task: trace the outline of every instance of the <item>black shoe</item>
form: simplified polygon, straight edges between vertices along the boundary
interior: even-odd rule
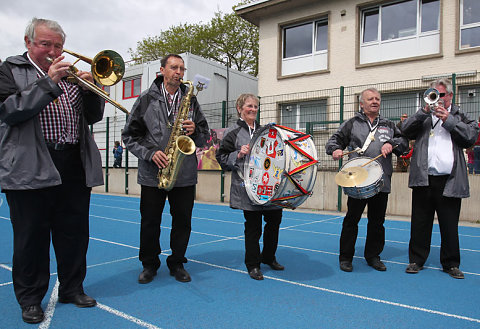
[[[343,271],[348,272],[352,272],[353,270],[353,266],[351,261],[340,261],[340,269]]]
[[[443,268],[443,271],[447,273],[452,277],[456,279],[464,279],[464,275],[462,271],[457,267],[453,267],[449,268]]]
[[[262,273],[259,267],[255,267],[248,271],[249,276],[253,279],[258,280],[263,280],[264,278]]]
[[[419,272],[419,271],[423,269],[423,266],[419,266],[418,264],[414,263],[410,263],[407,267],[405,271],[406,273],[415,274]]]
[[[70,303],[74,304],[78,307],[81,308],[92,307],[96,305],[97,304],[96,300],[90,297],[84,293],[81,293],[74,296],[68,297],[60,297],[59,295],[58,302],[63,303]]]
[[[190,282],[191,280],[191,278],[188,272],[182,267],[179,267],[172,270],[170,270],[170,275],[175,277],[176,280],[182,282]]]
[[[149,268],[144,268],[142,272],[140,274],[138,278],[138,282],[141,284],[146,284],[152,281],[154,277],[155,276],[157,275],[157,271]]]
[[[39,323],[43,321],[44,317],[44,313],[40,305],[38,303],[37,305],[33,305],[24,307],[22,307],[22,318],[24,322],[32,324]]]
[[[368,262],[367,262],[369,266],[373,267],[375,270],[380,271],[386,271],[387,269],[384,263],[379,259],[375,259]]]
[[[275,260],[270,263],[263,263],[265,264],[269,266],[270,266],[270,268],[277,271],[281,271],[285,269],[285,267],[277,262],[276,260]]]

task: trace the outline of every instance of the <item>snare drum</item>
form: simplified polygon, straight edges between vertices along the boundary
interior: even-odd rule
[[[245,163],[244,172],[246,192],[251,201],[257,205],[274,205],[294,209],[304,202],[311,194],[315,183],[317,171],[317,152],[311,136],[284,126],[270,124],[261,128],[251,140],[249,158]]]
[[[373,161],[363,167],[368,173],[367,179],[357,186],[351,187],[343,187],[344,193],[353,198],[360,199],[366,199],[378,194],[383,186],[383,170],[380,164],[376,161]],[[341,170],[351,167],[360,167],[373,159],[366,157],[356,157],[346,162],[343,166]]]

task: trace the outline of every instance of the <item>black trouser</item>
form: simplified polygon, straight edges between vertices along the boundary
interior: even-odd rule
[[[429,186],[425,187],[414,187],[412,190],[412,205],[411,230],[409,248],[409,261],[422,267],[428,257],[430,250],[432,231],[435,213],[437,214],[441,237],[440,262],[444,268],[459,267],[460,263],[460,256],[458,230],[459,217],[461,206],[461,198],[452,198],[443,196],[444,187],[448,178],[448,174],[443,176],[429,176]]]
[[[183,263],[187,262],[185,256],[191,232],[191,218],[194,202],[195,186],[179,187],[175,187],[170,191],[142,185],[141,190],[140,212],[141,216],[140,247],[139,258],[144,268],[158,269],[160,265],[160,261],[159,256],[161,252],[160,242],[160,238],[162,215],[166,199],[168,197],[172,219],[172,227],[170,237],[170,246],[172,253],[167,259],[167,265],[170,269],[174,269],[178,267],[183,267]]]
[[[279,229],[282,217],[282,209],[275,209],[277,210],[253,211],[244,210],[245,224],[244,222],[245,232],[245,263],[248,271],[255,267],[260,267],[260,263],[270,263],[274,261],[278,243]],[[262,215],[266,223],[264,228],[263,241],[263,249],[261,253],[260,251],[259,241],[262,234]]]
[[[367,229],[367,234],[364,252],[365,259],[369,262],[375,259],[379,259],[385,243],[385,230],[383,225],[385,220],[385,215],[388,199],[388,193],[381,192],[367,199],[356,199],[349,196],[347,203],[348,209],[345,217],[343,221],[340,243],[340,250],[339,261],[352,261],[355,251],[355,245],[358,233],[358,224],[365,208],[368,204],[367,216],[368,220]]]
[[[62,184],[58,186],[33,190],[6,190],[5,194],[9,205],[14,237],[14,250],[12,275],[15,294],[21,307],[40,304],[48,289],[50,277],[50,235],[56,255],[59,286],[59,296],[69,297],[83,292],[83,283],[86,273],[86,256],[89,239],[89,206],[91,189],[86,187],[84,171],[80,161],[79,147],[61,151],[50,151],[53,160],[62,178]]]

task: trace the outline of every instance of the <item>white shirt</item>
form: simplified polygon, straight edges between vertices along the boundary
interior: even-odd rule
[[[451,134],[446,129],[442,127],[442,121],[432,114],[432,128],[429,135],[428,150],[428,175],[450,175],[452,170],[454,161],[453,143],[452,145]],[[447,110],[451,112],[451,105]]]

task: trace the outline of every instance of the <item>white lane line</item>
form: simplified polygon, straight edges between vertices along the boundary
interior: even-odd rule
[[[90,237],[91,240],[103,242],[110,244],[121,246],[134,249],[139,250],[139,247],[129,245],[112,241],[98,238]]]
[[[288,280],[264,275],[264,278],[273,280],[293,285],[312,289],[334,294],[346,296],[368,301],[384,304],[427,313],[439,315],[472,322],[480,323],[480,319],[478,319],[460,315],[448,313],[431,309],[404,304],[381,299],[364,296],[326,288],[310,285]],[[246,274],[248,274],[247,271],[227,267],[214,264],[191,259],[189,261],[200,264],[231,271]]]
[[[161,328],[149,323],[137,318],[125,313],[100,303],[97,303],[97,307],[109,313],[127,320],[140,326],[151,329],[161,329]]]
[[[58,290],[59,284],[58,277],[55,284],[55,285],[50,296],[49,302],[45,311],[45,316],[44,321],[40,324],[39,329],[46,329],[50,327],[51,321],[53,317],[58,299]]]
[[[212,234],[192,231],[194,233],[215,237],[220,239],[209,241],[193,244],[189,244],[187,248],[192,248],[205,245],[210,244],[233,240],[244,240],[244,236],[242,235],[230,237],[216,234]],[[338,252],[324,251],[322,250],[306,248],[288,245],[278,244],[278,248],[279,247],[287,249],[291,249],[336,256],[338,258]],[[133,249],[139,250],[139,247],[129,245],[115,242],[103,239],[96,238],[90,237],[90,239],[97,241],[115,245],[122,246]],[[388,263],[406,266],[409,264],[401,262],[382,259],[383,262]],[[469,275],[480,276],[480,273],[471,272],[463,271],[464,273]],[[423,267],[427,269],[442,270],[438,267],[428,266]],[[167,255],[172,250],[168,249],[169,250],[162,250],[162,255]],[[363,259],[363,256],[354,256],[354,258],[359,259]],[[132,256],[134,257],[125,258],[125,260],[136,258],[136,256]],[[91,265],[87,267],[99,266],[97,265]]]

